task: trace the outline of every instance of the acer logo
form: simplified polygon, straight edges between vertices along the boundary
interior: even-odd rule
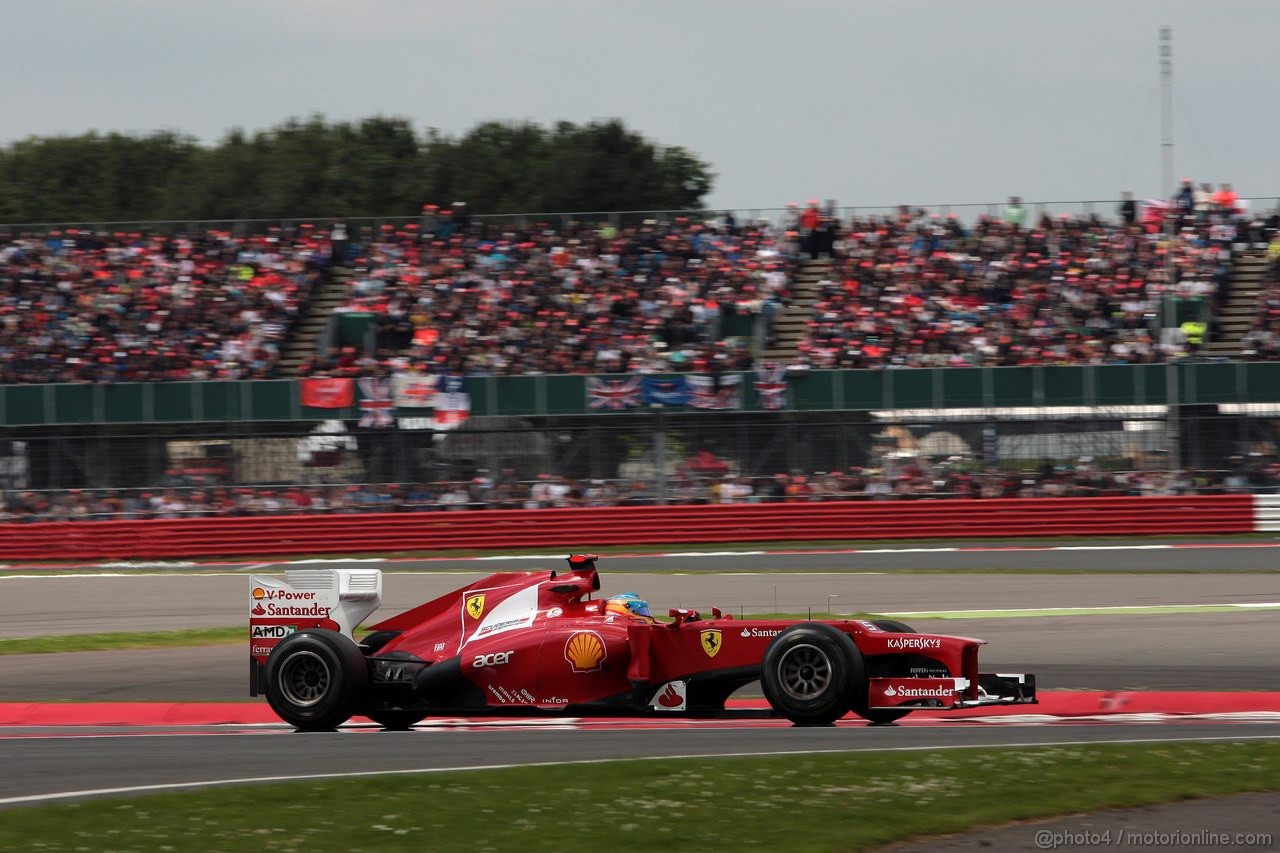
[[[477,655],[474,659],[472,664],[473,668],[490,667],[504,665],[509,663],[514,653],[513,651],[507,651],[481,655]]]

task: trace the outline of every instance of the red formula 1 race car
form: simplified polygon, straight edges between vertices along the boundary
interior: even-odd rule
[[[713,608],[709,618],[691,610],[670,610],[670,623],[654,619],[639,596],[596,597],[601,585],[593,555],[570,556],[568,571],[498,573],[379,623],[357,644],[352,631],[380,604],[382,576],[378,570],[304,570],[288,572],[285,579],[251,576],[251,695],[263,695],[283,720],[301,729],[331,729],[359,713],[388,728],[405,728],[430,715],[526,714],[727,716],[726,699],[739,688],[759,680],[772,713],[803,725],[827,725],[851,712],[875,723],[889,723],[919,708],[954,709],[993,704],[1034,704],[1034,676],[979,674],[977,656],[982,640],[916,633],[899,622],[854,620],[805,621],[736,619]]]

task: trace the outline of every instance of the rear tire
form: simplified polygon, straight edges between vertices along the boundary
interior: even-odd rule
[[[847,713],[855,697],[866,695],[867,681],[862,656],[850,637],[832,626],[819,623],[804,623],[784,630],[770,644],[762,660],[761,681],[766,698],[777,712],[797,725],[830,725]]]
[[[860,707],[855,707],[854,712],[874,725],[890,725],[910,714],[912,709],[870,709],[864,704]],[[885,632],[917,634],[917,632],[907,624],[896,620],[875,620],[871,623]]]
[[[266,697],[271,707],[283,720],[299,729],[308,731],[331,730],[348,720],[365,698],[369,681],[368,663],[354,641],[344,635],[324,629],[308,629],[288,636],[274,648],[267,662]]]

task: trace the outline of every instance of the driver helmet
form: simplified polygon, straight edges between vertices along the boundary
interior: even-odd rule
[[[647,602],[634,592],[625,592],[606,599],[605,613],[652,618]]]

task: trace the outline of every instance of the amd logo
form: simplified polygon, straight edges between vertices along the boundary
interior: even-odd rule
[[[290,635],[297,631],[297,626],[274,626],[254,625],[251,629],[251,639],[281,639]]]
[[[514,650],[483,655],[477,655],[474,659],[472,664],[473,668],[490,667],[504,665],[509,663],[514,653]]]

